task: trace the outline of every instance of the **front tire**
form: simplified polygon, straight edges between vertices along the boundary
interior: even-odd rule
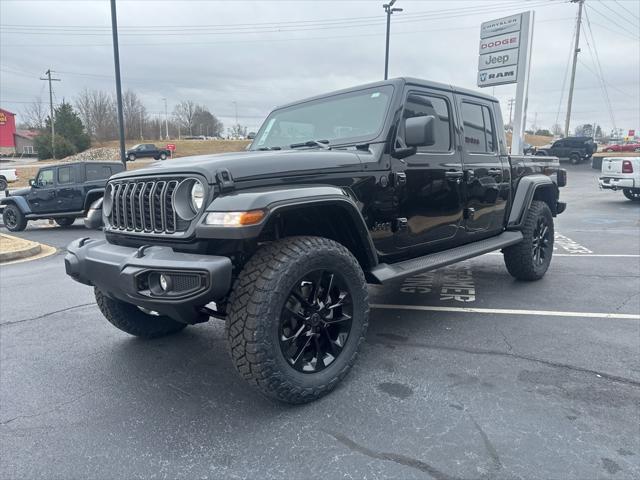
[[[135,161],[136,159],[136,155],[134,154],[129,154],[127,158],[128,158],[128,161]]]
[[[623,191],[623,195],[628,199],[634,201],[640,201],[640,189],[636,189],[624,188]]]
[[[531,281],[541,279],[545,274],[550,264],[553,252],[554,234],[554,227],[552,214],[547,204],[542,201],[534,200],[528,211],[522,228],[523,240],[518,244],[508,247],[503,250],[505,264],[510,274],[517,279]]]
[[[5,191],[8,187],[8,183],[6,179],[4,178],[0,178],[0,191]]]
[[[16,232],[23,231],[26,227],[28,221],[20,210],[17,206],[12,204],[5,207],[3,214],[3,222],[5,226],[9,231]]]
[[[94,291],[97,304],[101,312],[110,323],[119,329],[131,335],[147,339],[158,338],[176,333],[184,329],[188,325],[161,315],[154,315],[146,313],[136,306],[107,296],[95,287]]]
[[[342,245],[329,239],[317,237],[290,237],[262,247],[246,264],[236,281],[229,301],[230,309],[226,323],[226,332],[232,361],[242,377],[268,397],[287,403],[298,404],[316,400],[330,392],[346,375],[354,363],[360,346],[364,340],[368,324],[369,309],[366,282],[362,270],[353,255]]]
[[[166,160],[167,156],[165,153],[161,153],[159,157],[160,160],[162,161]]]
[[[61,218],[55,218],[54,221],[61,227],[66,227],[70,226],[74,223],[76,218],[74,217],[63,217]]]

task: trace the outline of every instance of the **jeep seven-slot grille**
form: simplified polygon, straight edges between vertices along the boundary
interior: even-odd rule
[[[138,179],[134,178],[111,183],[113,204],[109,220],[112,229],[132,232],[151,233],[173,233],[187,230],[189,222],[180,219],[174,210],[172,201],[174,193],[182,178]]]

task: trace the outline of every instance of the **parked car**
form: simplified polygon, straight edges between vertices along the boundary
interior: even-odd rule
[[[537,149],[536,155],[545,156],[549,155],[558,157],[561,160],[568,160],[573,164],[577,164],[591,159],[593,153],[597,152],[597,146],[592,137],[567,137],[556,141],[549,147],[541,147]]]
[[[605,157],[602,162],[602,168],[599,180],[600,187],[604,189],[621,190],[626,198],[633,201],[640,201],[640,157]]]
[[[291,403],[307,403],[330,392],[348,372],[365,337],[369,313],[367,283],[382,284],[494,251],[502,251],[508,272],[520,280],[542,279],[552,260],[555,217],[567,207],[559,198],[559,189],[567,181],[556,157],[509,156],[498,100],[482,93],[417,79],[393,79],[327,94],[276,109],[267,117],[249,151],[203,156],[118,174],[109,180],[103,203],[105,239],[80,239],[70,243],[65,259],[66,273],[79,282],[93,286],[98,307],[110,323],[129,334],[149,338],[172,334],[213,317],[225,320],[231,358],[240,375],[268,397]]]
[[[640,152],[640,143],[636,142],[630,142],[629,143],[615,144],[611,144],[607,145],[602,149],[606,152]]]
[[[8,184],[14,182],[18,180],[18,175],[16,169],[0,169],[0,191],[4,191],[8,188]]]
[[[76,218],[85,217],[89,212],[93,203],[102,198],[106,182],[110,175],[123,171],[123,164],[114,162],[78,162],[45,167],[40,168],[35,179],[30,179],[28,188],[16,190],[10,193],[5,192],[6,196],[0,199],[0,209],[2,213],[4,225],[9,231],[20,231],[25,229],[29,220],[40,219],[52,219],[59,225],[64,227],[73,224]]]
[[[167,149],[159,148],[154,144],[139,144],[126,151],[126,157],[128,161],[134,161],[139,158],[152,158],[156,160],[164,160],[171,156],[171,152]]]
[[[536,147],[528,143],[524,143],[523,146],[523,153],[526,155],[535,155],[537,151]]]

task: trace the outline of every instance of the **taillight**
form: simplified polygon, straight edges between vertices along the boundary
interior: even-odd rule
[[[632,162],[628,160],[623,160],[622,167],[622,173],[633,173],[633,169]]]
[[[557,183],[558,187],[563,187],[567,185],[567,171],[564,169],[559,169],[557,173]]]

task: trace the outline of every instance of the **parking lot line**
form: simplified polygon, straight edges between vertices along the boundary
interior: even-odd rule
[[[528,315],[570,317],[591,318],[616,319],[625,319],[640,320],[640,315],[633,314],[611,313],[578,312],[572,311],[557,311],[535,310],[507,309],[474,308],[460,307],[452,307],[432,306],[410,305],[376,304],[371,304],[370,307],[374,309],[395,310],[430,311],[443,312],[472,313],[489,314]]]

